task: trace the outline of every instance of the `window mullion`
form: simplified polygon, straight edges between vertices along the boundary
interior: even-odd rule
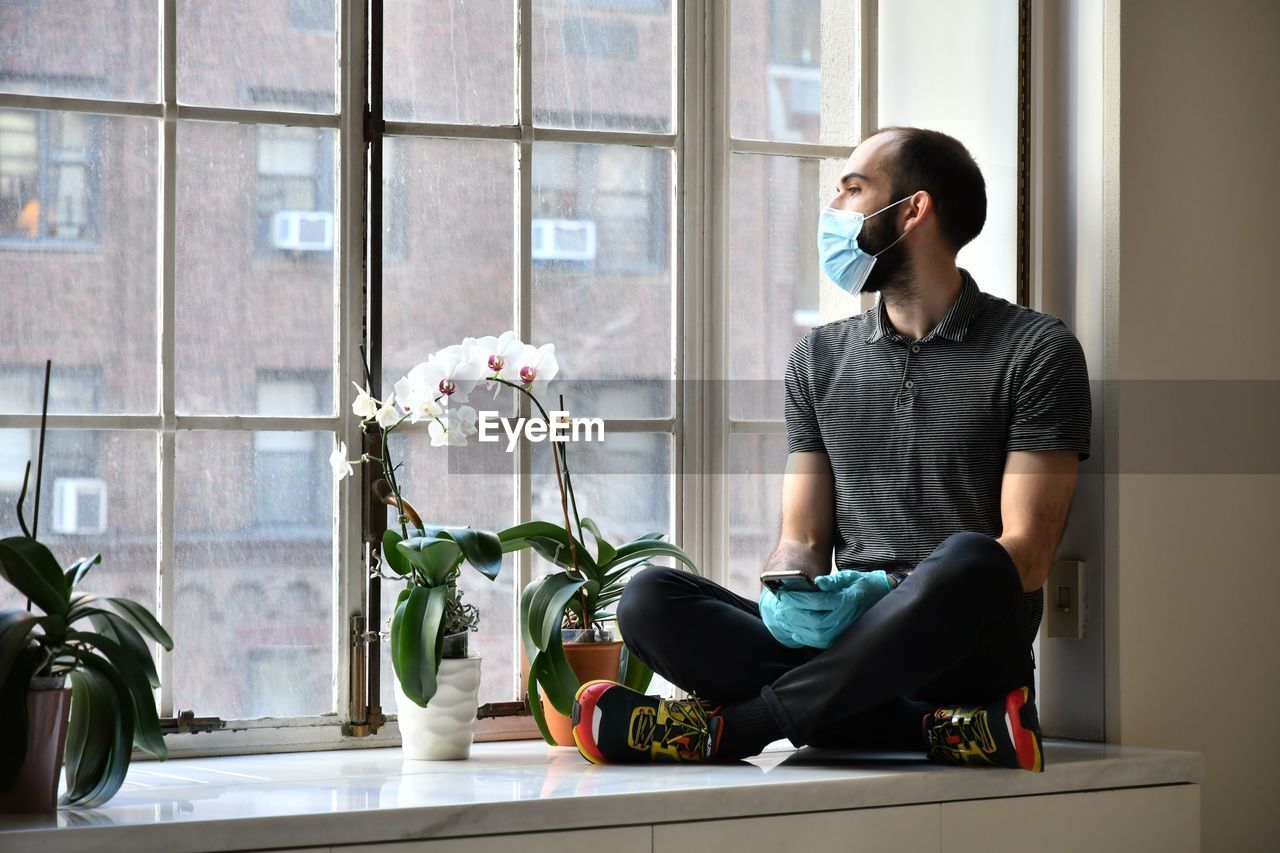
[[[514,295],[515,325],[519,339],[528,342],[532,335],[531,301],[532,287],[532,154],[533,132],[532,61],[532,0],[516,0],[516,27],[518,118],[520,133],[516,174],[518,206],[515,217],[517,259],[516,291]],[[532,519],[531,472],[532,450],[528,442],[517,442],[516,521],[521,524]],[[522,663],[515,674],[517,697],[523,696],[522,675],[528,665],[519,631],[519,606],[512,608],[514,659]],[[533,561],[529,548],[515,551],[516,587],[516,602],[521,591],[532,581]],[[532,408],[526,395],[518,394],[519,417],[529,417]]]
[[[157,530],[157,616],[163,627],[172,634],[174,629],[176,418],[175,413],[175,336],[176,318],[175,295],[176,247],[175,237],[177,136],[176,87],[176,0],[161,0],[160,66],[162,111],[161,117],[158,234],[160,244],[158,278],[158,371],[160,423],[157,444],[158,459]],[[176,717],[173,693],[173,652],[159,650],[160,717]]]

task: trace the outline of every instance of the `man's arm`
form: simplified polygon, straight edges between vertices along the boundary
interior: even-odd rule
[[[1061,451],[1008,451],[1002,480],[1001,499],[1002,535],[996,539],[1008,551],[1021,575],[1023,592],[1031,592],[1044,585],[1063,530],[1077,479],[1078,459],[1076,450]]]
[[[765,571],[800,569],[811,577],[829,574],[834,544],[834,521],[835,509],[834,480],[828,455],[823,451],[789,453],[783,483],[780,542],[766,564]]]

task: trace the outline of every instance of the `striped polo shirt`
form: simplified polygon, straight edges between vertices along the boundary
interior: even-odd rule
[[[1085,358],[1078,340],[1060,319],[982,292],[968,271],[962,269],[962,291],[937,326],[918,341],[900,335],[891,327],[881,295],[869,311],[810,329],[792,348],[785,371],[785,417],[789,452],[825,451],[834,477],[836,511],[835,564],[838,569],[910,569],[955,531],[973,531],[996,537],[1002,533],[1000,506],[1001,482],[1007,451],[1076,450],[1083,461],[1090,452],[1091,398]],[[1025,594],[1037,630],[1043,611],[1043,589]]]

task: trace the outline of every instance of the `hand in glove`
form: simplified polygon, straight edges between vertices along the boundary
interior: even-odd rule
[[[792,648],[809,647],[827,649],[857,619],[893,588],[885,571],[842,570],[815,579],[818,591],[774,591],[763,587],[759,600],[761,617],[771,634],[783,645]]]

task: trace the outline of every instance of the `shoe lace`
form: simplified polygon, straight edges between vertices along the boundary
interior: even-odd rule
[[[937,757],[962,763],[994,763],[990,756],[997,751],[998,747],[990,728],[989,714],[985,707],[967,708],[942,708],[935,711],[935,724],[929,731],[932,753]]]
[[[650,748],[655,755],[664,755],[677,760],[690,760],[710,757],[711,743],[711,712],[709,704],[693,694],[686,700],[662,700],[659,720],[655,720],[650,735]]]

